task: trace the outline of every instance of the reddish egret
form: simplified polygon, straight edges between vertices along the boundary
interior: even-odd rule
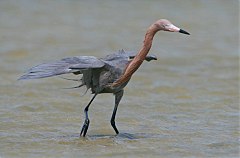
[[[161,30],[165,31],[174,32],[178,32],[189,35],[189,33],[177,27],[172,24],[167,20],[161,19],[152,24],[148,29],[144,39],[143,46],[140,50],[136,55],[132,52],[126,52],[122,50],[114,54],[109,55],[104,58],[98,58],[91,56],[82,56],[66,58],[58,61],[48,63],[44,63],[31,68],[29,71],[18,79],[33,79],[49,77],[63,74],[72,73],[76,75],[82,74],[81,83],[78,87],[85,86],[92,91],[94,95],[84,110],[85,116],[85,120],[81,129],[80,136],[85,137],[89,126],[90,122],[88,115],[88,110],[90,105],[96,96],[101,93],[113,93],[115,96],[115,104],[111,119],[111,124],[117,135],[119,132],[115,124],[115,118],[118,106],[121,99],[123,95],[124,89],[133,74],[140,66],[144,60],[150,61],[158,59],[153,55],[147,55],[151,47],[153,38],[156,33]]]

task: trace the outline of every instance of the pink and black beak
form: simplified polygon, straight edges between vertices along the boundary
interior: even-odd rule
[[[172,24],[171,24],[167,26],[167,31],[173,32],[177,32],[189,35],[191,34],[186,31],[179,28]]]

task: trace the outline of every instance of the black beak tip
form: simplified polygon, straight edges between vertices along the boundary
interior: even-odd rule
[[[186,31],[181,29],[180,28],[179,33],[181,33],[189,35],[191,34]]]
[[[157,57],[153,57],[153,60],[157,60]]]

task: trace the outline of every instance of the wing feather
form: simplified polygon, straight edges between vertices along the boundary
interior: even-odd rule
[[[49,77],[63,74],[70,73],[79,72],[80,70],[87,69],[101,68],[102,67],[106,64],[105,63],[97,58],[92,56],[79,56],[77,57],[71,57],[62,59],[58,61],[46,63],[41,64],[33,67],[28,70],[24,75],[19,78],[19,80],[28,79],[33,79]]]

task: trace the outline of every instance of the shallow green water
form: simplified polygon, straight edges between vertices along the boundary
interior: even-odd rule
[[[0,97],[0,157],[162,157],[239,157],[239,50],[238,1],[201,0],[197,1],[130,1],[91,1],[87,2],[71,1],[10,1],[0,2]],[[165,18],[170,20],[176,25],[190,32],[192,36],[187,36],[180,34],[161,32],[156,35],[151,53],[158,55],[158,60],[150,63],[144,63],[127,86],[117,114],[116,123],[121,133],[116,137],[109,121],[113,109],[114,97],[110,94],[99,95],[91,106],[89,113],[91,122],[87,138],[79,138],[79,132],[84,120],[83,110],[91,97],[90,92],[83,96],[85,89],[66,90],[61,88],[75,86],[73,82],[63,80],[57,77],[40,80],[22,81],[15,81],[28,68],[37,64],[58,59],[69,56],[90,55],[100,57],[123,48],[127,50],[138,50],[141,45],[146,28],[158,18]]]

